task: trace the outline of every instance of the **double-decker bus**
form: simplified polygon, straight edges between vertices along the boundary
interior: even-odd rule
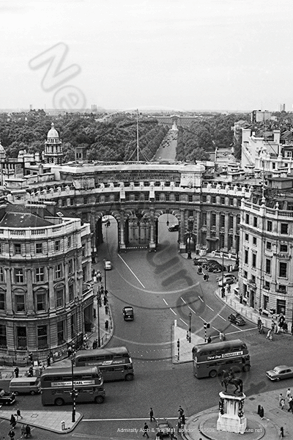
[[[192,351],[194,376],[198,378],[211,377],[215,377],[224,370],[228,370],[231,368],[235,371],[249,371],[251,367],[250,360],[250,356],[246,344],[239,339],[230,341],[212,343],[200,344],[193,347]]]
[[[94,366],[99,369],[103,377],[104,382],[119,380],[131,381],[134,377],[134,372],[132,360],[126,347],[117,347],[115,348],[98,349],[88,350],[82,350],[78,351],[75,358],[76,366]]]
[[[76,403],[92,402],[99,403],[103,403],[105,398],[105,391],[103,385],[103,380],[99,372],[98,368],[90,367],[74,367],[73,371],[71,367],[63,368],[58,368],[50,367],[45,370],[41,376],[41,399],[43,405],[56,405],[60,406],[68,403],[72,403],[72,391],[75,390],[75,399]]]

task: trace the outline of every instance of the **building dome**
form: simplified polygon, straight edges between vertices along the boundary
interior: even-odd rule
[[[51,124],[51,129],[49,131],[47,135],[47,138],[59,138],[59,135],[57,131],[54,127],[54,123]]]

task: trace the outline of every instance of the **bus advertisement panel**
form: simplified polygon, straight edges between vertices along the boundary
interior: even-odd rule
[[[41,399],[43,405],[56,405],[60,406],[64,404],[72,403],[72,390],[76,390],[76,395],[75,399],[76,403],[83,403],[88,402],[103,403],[105,398],[105,391],[103,387],[103,380],[97,368],[90,367],[61,368],[48,367],[41,376]]]
[[[94,366],[99,369],[103,377],[104,382],[119,380],[124,380],[129,381],[134,379],[134,372],[132,360],[126,347],[117,347],[115,348],[104,349],[82,350],[78,351],[75,358],[77,366]]]
[[[192,351],[194,376],[198,378],[211,377],[215,377],[223,371],[231,368],[235,371],[249,371],[251,367],[250,360],[250,356],[246,345],[242,340],[235,340],[222,342],[201,344],[193,347]]]

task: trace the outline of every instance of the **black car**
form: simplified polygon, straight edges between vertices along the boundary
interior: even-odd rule
[[[179,231],[179,224],[176,224],[171,226],[167,229],[171,232],[178,231]]]
[[[123,309],[123,316],[125,321],[133,321],[134,319],[134,314],[133,307],[129,306],[125,306]]]
[[[226,267],[224,266],[219,263],[214,263],[207,266],[207,271],[209,272],[218,273],[224,271],[226,271]]]
[[[1,390],[0,393],[0,405],[13,405],[15,403],[16,399],[15,400],[15,395],[12,395],[8,393],[3,390]]]
[[[239,314],[238,313],[234,314],[232,313],[229,317],[228,315],[228,320],[233,324],[238,325],[236,326],[241,326],[246,324],[246,322],[243,317]]]
[[[199,266],[201,266],[208,263],[208,259],[204,257],[197,257],[199,258],[194,258],[193,260],[193,264]]]

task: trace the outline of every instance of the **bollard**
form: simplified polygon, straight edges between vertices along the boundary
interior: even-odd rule
[[[65,425],[65,421],[61,421],[61,429],[62,431],[66,430]]]

